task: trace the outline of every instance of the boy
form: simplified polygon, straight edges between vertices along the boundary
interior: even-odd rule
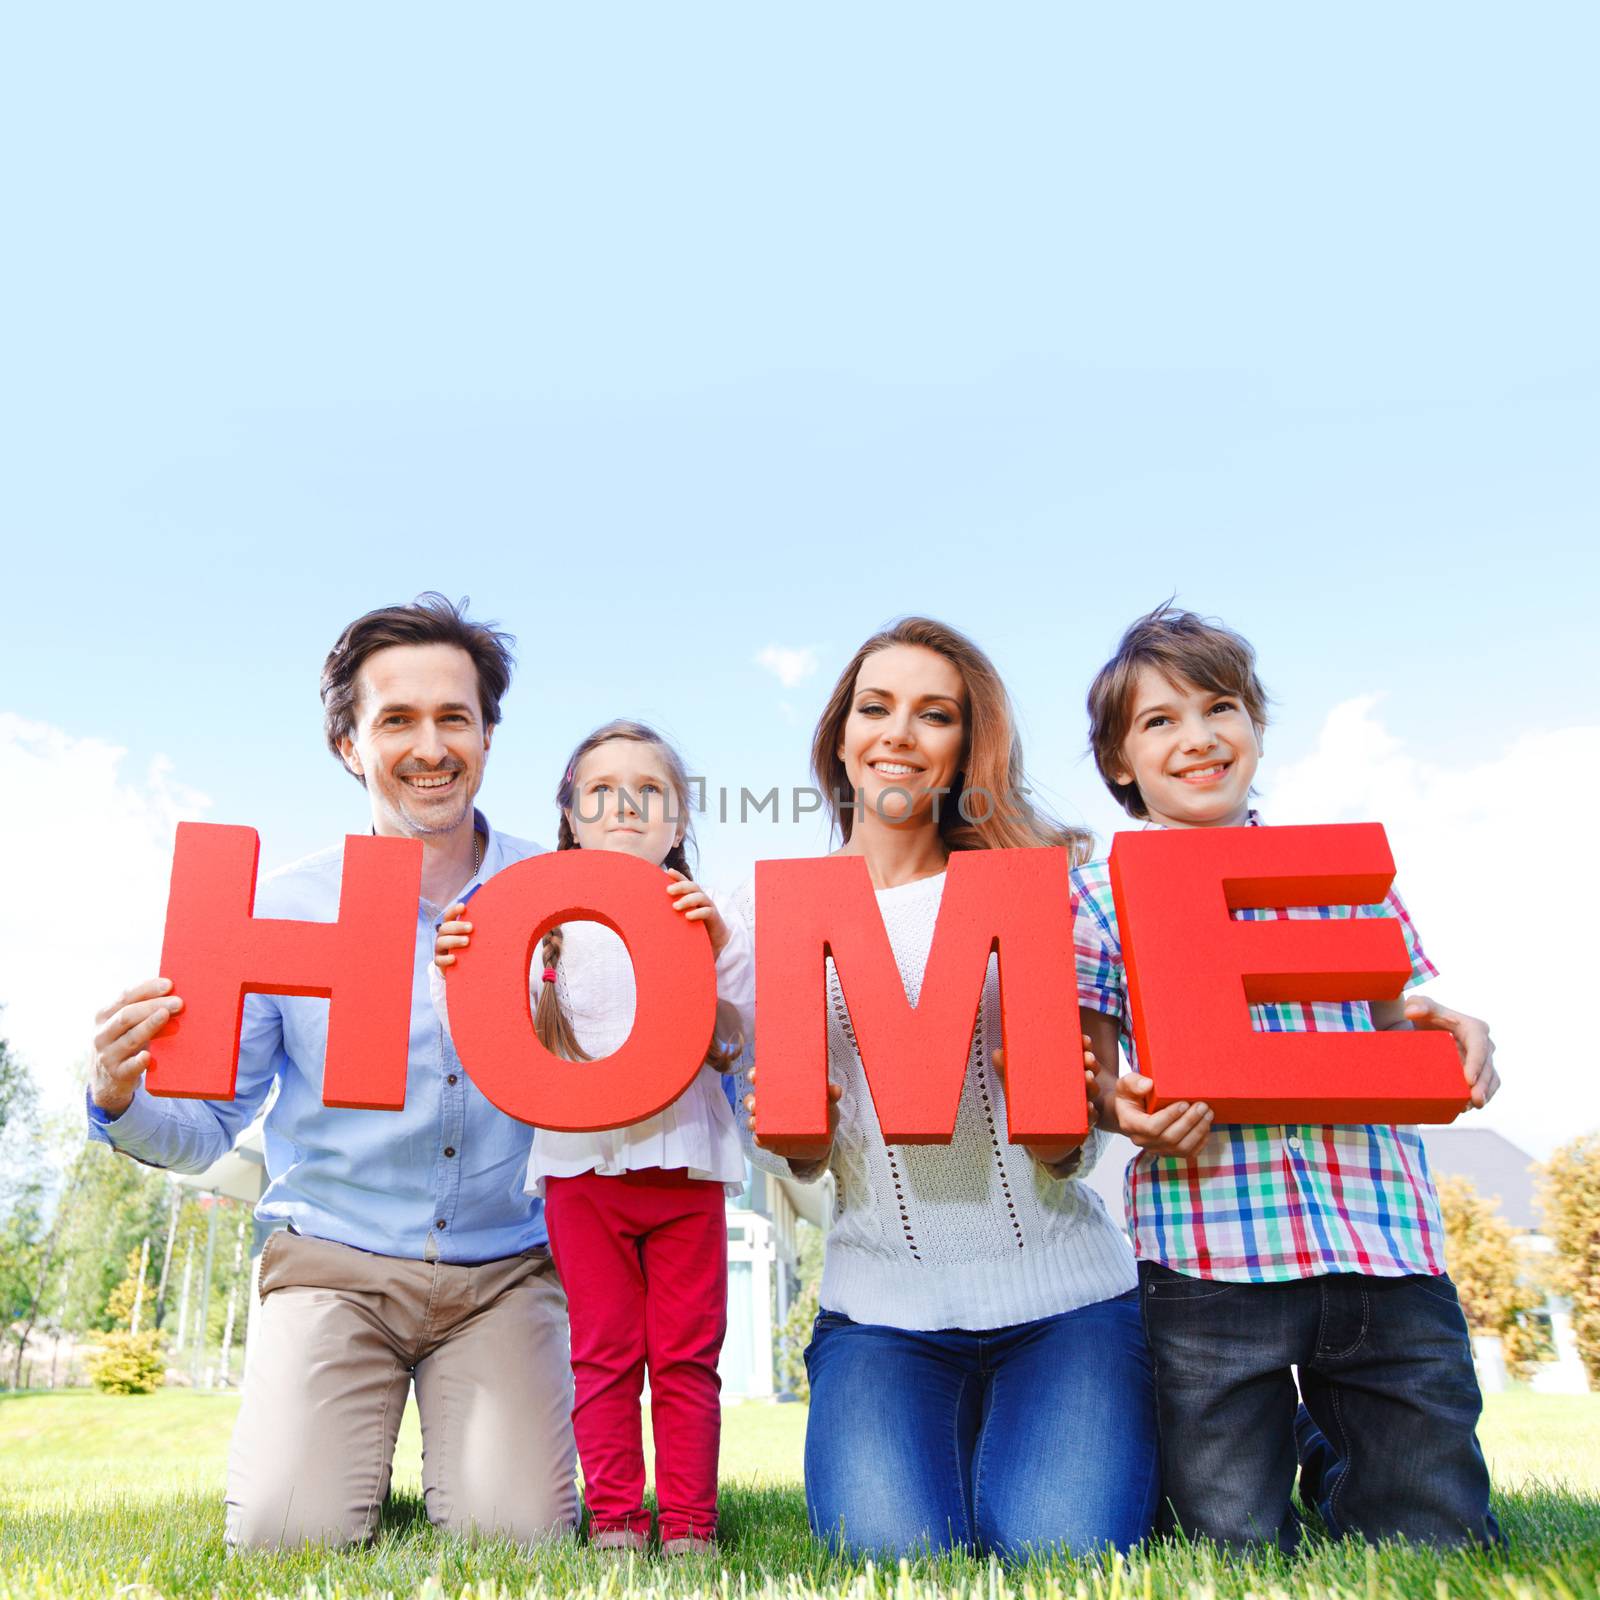
[[[1465,1321],[1443,1263],[1443,1227],[1419,1134],[1409,1127],[1213,1126],[1209,1107],[1179,1103],[1149,1114],[1129,1029],[1125,980],[1107,861],[1098,859],[1075,872],[1080,992],[1098,1060],[1114,1063],[1119,1031],[1131,1067],[1102,1106],[1102,1119],[1142,1147],[1126,1174],[1127,1217],[1139,1263],[1141,1303],[1156,1373],[1167,1524],[1235,1548],[1267,1540],[1290,1552],[1299,1538],[1291,1497],[1298,1449],[1302,1492],[1336,1535],[1399,1536],[1439,1545],[1503,1542],[1488,1505],[1488,1476],[1474,1431],[1481,1404]],[[1133,623],[1090,689],[1091,742],[1099,772],[1125,811],[1152,826],[1182,828],[1260,825],[1248,802],[1267,714],[1250,644],[1224,628],[1165,606]],[[1409,1027],[1443,1028],[1455,1037],[1474,1105],[1483,1105],[1498,1085],[1486,1026],[1418,996],[1408,1000],[1254,1006],[1255,1027],[1269,1031],[1355,1031]],[[1416,983],[1436,975],[1398,898],[1391,893],[1384,906],[1242,911],[1239,918],[1394,916],[1401,921]],[[1296,1414],[1295,1366],[1305,1406]]]

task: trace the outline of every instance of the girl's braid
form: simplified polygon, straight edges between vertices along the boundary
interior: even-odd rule
[[[590,1059],[579,1043],[574,1028],[560,1004],[556,983],[553,977],[548,981],[542,981],[533,1018],[536,1035],[544,1046],[559,1058],[577,1061]],[[557,924],[545,934],[541,944],[541,953],[544,971],[552,973],[558,971],[564,943],[564,929]],[[563,811],[558,830],[558,851],[579,848],[567,815]]]

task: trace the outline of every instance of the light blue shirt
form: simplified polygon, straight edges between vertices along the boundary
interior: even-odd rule
[[[428,970],[442,908],[421,900],[417,912],[406,1101],[401,1111],[339,1109],[323,1105],[321,1096],[329,1001],[311,998],[252,995],[246,998],[234,1100],[218,1101],[156,1098],[139,1085],[132,1104],[113,1120],[91,1110],[89,1136],[152,1165],[195,1174],[228,1152],[277,1087],[263,1123],[267,1185],[256,1211],[260,1219],[288,1223],[303,1234],[397,1257],[468,1263],[504,1258],[548,1241],[540,1200],[523,1193],[532,1131],[492,1105],[468,1078],[430,999]],[[327,922],[338,915],[343,849],[337,846],[287,867],[260,882],[256,915]],[[492,832],[480,814],[476,824],[487,840],[476,884],[543,847]]]

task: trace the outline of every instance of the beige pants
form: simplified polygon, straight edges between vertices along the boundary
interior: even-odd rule
[[[270,1237],[261,1260],[259,1317],[248,1378],[229,1456],[226,1539],[233,1545],[274,1547],[313,1542],[344,1543],[371,1538],[389,1483],[398,1428],[411,1380],[415,1379],[424,1445],[423,1483],[427,1515],[438,1527],[505,1534],[521,1542],[572,1530],[578,1515],[566,1301],[548,1252],[540,1250],[471,1267],[393,1258],[282,1231]]]

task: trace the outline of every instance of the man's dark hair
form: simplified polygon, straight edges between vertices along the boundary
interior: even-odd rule
[[[323,664],[320,687],[326,739],[331,751],[343,762],[340,740],[353,734],[358,714],[357,698],[360,668],[374,652],[397,645],[447,644],[459,647],[471,657],[477,673],[480,708],[486,730],[500,723],[500,702],[510,683],[515,637],[492,624],[475,621],[466,614],[467,597],[455,604],[436,591],[420,593],[412,603],[379,607],[346,626]]]

